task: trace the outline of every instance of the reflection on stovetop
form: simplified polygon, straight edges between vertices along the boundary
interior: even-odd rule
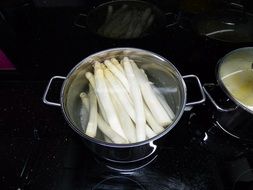
[[[218,175],[216,169],[216,164],[210,155],[204,151],[194,147],[186,147],[170,148],[162,147],[158,152],[158,156],[148,165],[140,169],[132,171],[126,171],[118,172],[103,165],[94,158],[91,152],[86,148],[75,138],[66,138],[62,140],[62,144],[57,146],[52,142],[46,142],[44,146],[46,155],[53,153],[51,157],[46,156],[41,158],[39,164],[42,164],[33,175],[33,179],[23,188],[38,189],[65,189],[123,189],[121,188],[131,189],[133,183],[129,183],[129,181],[134,181],[145,189],[219,189],[220,187]],[[130,180],[123,180],[120,183],[110,182],[112,178],[126,178]],[[105,180],[110,180],[106,184]]]
[[[1,134],[0,142],[1,166],[1,185],[7,189],[104,189],[147,189],[223,189],[228,190],[242,187],[249,188],[252,182],[252,169],[253,157],[251,152],[245,147],[236,147],[230,139],[217,141],[220,136],[212,136],[210,132],[206,130],[211,128],[208,124],[206,117],[201,117],[203,113],[203,107],[199,106],[195,108],[190,112],[186,112],[176,127],[162,139],[158,143],[158,151],[148,160],[138,165],[125,166],[108,163],[93,155],[80,139],[68,126],[65,122],[59,108],[52,108],[44,106],[41,99],[46,83],[47,82],[13,82],[5,82],[0,84],[1,89],[4,93],[0,94],[0,102],[1,114],[0,118]],[[222,150],[227,150],[228,145],[244,153],[229,157],[233,152],[230,154],[222,154]],[[191,117],[190,122],[186,121]],[[225,143],[226,148],[222,149]]]
[[[224,184],[226,184],[225,189],[231,189],[235,190],[240,189],[252,189],[253,177],[252,169],[253,165],[253,150],[252,145],[246,142],[236,138],[229,135],[220,128],[216,123],[212,116],[214,110],[209,106],[209,102],[207,101],[205,106],[198,108],[194,108],[190,116],[189,123],[191,129],[190,130],[200,143],[200,147],[201,146],[207,150],[214,156],[216,157],[218,166],[220,171],[221,178]]]

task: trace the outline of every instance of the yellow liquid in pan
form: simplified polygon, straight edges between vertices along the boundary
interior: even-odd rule
[[[222,80],[225,86],[232,96],[243,105],[253,111],[253,70],[251,69],[249,70],[245,70],[236,72],[228,75],[222,78]]]

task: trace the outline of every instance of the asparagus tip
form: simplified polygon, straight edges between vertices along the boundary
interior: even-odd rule
[[[92,73],[90,72],[86,72],[85,74],[86,78],[90,79],[88,78],[92,77]]]
[[[124,57],[123,60],[124,61],[129,61],[129,58],[128,57]]]
[[[96,70],[101,69],[101,63],[97,61],[95,61],[94,64],[94,69]]]
[[[88,96],[87,95],[85,92],[81,92],[80,95],[81,98],[84,97]]]

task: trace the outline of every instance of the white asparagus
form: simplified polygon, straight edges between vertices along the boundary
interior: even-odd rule
[[[142,95],[149,109],[153,115],[156,119],[160,126],[165,126],[169,124],[173,122],[161,104],[156,96],[155,92],[153,90],[150,85],[150,81],[146,78],[135,63],[134,61],[131,61],[131,65],[135,74],[142,93]]]
[[[135,143],[136,141],[135,127],[132,121],[129,116],[125,110],[121,105],[113,88],[109,82],[108,83],[108,79],[106,82],[109,92],[111,98],[114,106],[117,112],[122,128],[127,138],[130,143]],[[103,72],[111,72],[106,70]]]
[[[108,68],[103,64],[100,64],[100,65],[103,70]]]
[[[89,104],[88,95],[86,93],[82,92],[81,94],[80,92],[80,96],[82,103],[82,104],[80,112],[80,123],[82,128],[84,132],[86,131],[87,123],[88,123],[89,115],[86,113],[89,113]]]
[[[162,91],[159,91],[157,87],[151,82],[150,83],[151,87],[154,91],[155,92],[157,97],[159,101],[166,111],[171,119],[173,120],[175,117],[175,115],[173,111],[167,102],[165,98],[161,92]],[[140,70],[144,77],[148,80],[148,78],[144,70],[142,69],[140,69]]]
[[[125,75],[113,64],[112,63],[111,61],[107,60],[105,60],[104,63],[107,67],[119,80],[124,86],[129,93],[130,91],[129,84],[127,79]]]
[[[135,111],[133,106],[133,102],[126,90],[121,84],[118,80],[110,71],[106,70],[105,72],[105,76],[108,81],[116,94],[115,98],[116,100],[117,98],[121,105],[121,107],[123,107],[133,121],[136,122],[135,115]],[[148,123],[154,131],[154,132],[159,133],[163,131],[164,129],[163,127],[159,125],[150,112],[147,106],[144,103],[144,108],[146,119]]]
[[[117,133],[117,132],[114,131],[102,117],[99,113],[98,115],[98,127],[106,136],[112,140],[112,142],[120,144],[124,144],[128,143],[128,141]]]
[[[113,143],[113,142],[110,138],[105,135],[104,134],[104,138],[107,143]]]
[[[158,124],[158,123],[154,117],[153,116],[146,104],[144,102],[144,108],[146,119],[149,125],[155,133],[159,134],[160,133],[165,130],[164,129],[164,128]]]
[[[107,88],[105,82],[104,73],[102,68],[101,67],[101,63],[100,63],[96,61],[95,64],[94,69],[95,67],[95,76],[96,92],[104,109],[108,122],[114,131],[115,131],[121,136],[127,140],[127,139],[123,131],[121,126],[117,115],[115,109],[113,105]]]
[[[111,58],[111,61],[118,69],[119,70],[124,74],[124,70],[122,66],[116,58]]]
[[[135,111],[133,107],[133,103],[128,93],[122,84],[109,70],[105,70],[104,75],[105,73],[105,77],[110,84],[113,89],[114,93],[116,94],[115,98],[116,98],[120,101],[121,105],[126,111],[133,121],[135,121]]]
[[[147,138],[149,139],[155,136],[156,136],[156,132],[155,134],[154,132],[147,124],[145,130]]]
[[[171,108],[168,104],[165,98],[161,92],[156,88],[158,87],[154,87],[156,86],[151,84],[151,86],[157,97],[159,101],[166,111],[172,120],[175,118],[175,115]]]
[[[99,98],[98,100],[98,95],[97,95],[95,90],[96,88],[94,75],[92,73],[88,72],[86,72],[85,75],[86,77],[89,81],[91,85],[94,90],[97,97],[98,104],[102,115],[104,119],[108,122],[106,116],[105,111],[100,100]]]
[[[95,137],[97,132],[97,100],[94,92],[90,84],[89,86],[89,95],[88,93],[89,99],[89,119],[85,133],[87,133],[85,134],[91,137]]]
[[[141,92],[137,83],[136,82],[136,77],[133,71],[133,69],[127,57],[124,57],[123,59],[123,63],[125,71],[129,84],[130,89],[130,93],[134,103],[135,112],[136,124],[136,133],[137,141],[141,141],[145,140],[145,124],[146,122],[144,110],[143,101],[142,97]]]
[[[124,138],[117,134],[104,120],[101,115],[97,112],[97,117],[98,127],[104,134],[106,136],[114,143],[122,144],[126,144],[127,142]],[[82,92],[80,95],[82,102],[82,104],[87,108],[85,109],[89,109],[89,102],[88,95],[86,93]]]

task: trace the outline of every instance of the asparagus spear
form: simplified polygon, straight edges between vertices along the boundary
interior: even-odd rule
[[[114,90],[115,94],[116,94],[115,99],[119,99],[117,100],[121,103],[120,104],[125,110],[133,121],[136,122],[134,106],[133,108],[133,102],[126,90],[121,84],[118,80],[109,70],[105,71],[105,76],[108,81]],[[151,127],[154,131],[154,132],[159,133],[163,131],[164,130],[163,127],[160,126],[154,118],[152,114],[150,112],[147,106],[144,103],[144,110],[147,122],[148,122]]]
[[[104,120],[98,112],[97,113],[97,120],[98,128],[114,143],[123,144],[127,143],[127,141],[112,129]],[[83,106],[87,108],[85,109],[89,109],[89,99],[87,94],[83,92],[79,94],[81,95],[80,96],[82,101]]]
[[[173,122],[163,107],[160,103],[150,85],[150,81],[146,78],[137,66],[134,61],[131,61],[131,66],[133,67],[134,73],[135,74],[142,93],[144,99],[146,103],[153,115],[161,126],[165,126]]]
[[[133,69],[127,57],[124,57],[123,62],[125,71],[130,87],[130,93],[134,103],[135,112],[136,126],[136,133],[137,141],[141,141],[145,140],[145,124],[146,122],[144,110],[143,101],[142,97],[141,92],[137,83],[136,82],[136,77],[133,71]]]
[[[151,128],[147,125],[147,127],[145,129],[146,135],[148,139],[152,138],[152,137],[156,136],[156,133],[153,132]]]
[[[89,108],[89,121],[87,125],[86,132],[85,131],[86,135],[87,135],[91,137],[95,137],[97,132],[97,100],[94,92],[90,84],[89,87],[89,103],[90,101]]]
[[[173,120],[175,116],[175,115],[171,108],[168,104],[164,96],[163,95],[157,88],[154,84],[150,82],[150,85],[154,92],[155,92],[156,96],[160,103],[164,108],[168,114],[171,119]],[[144,77],[148,80],[147,76],[144,70],[142,69],[140,69],[142,74],[143,74]]]
[[[116,58],[111,58],[111,61],[118,69],[119,70],[124,74],[124,70],[122,66]]]
[[[108,82],[106,82],[109,92],[111,98],[116,111],[117,111],[122,128],[127,138],[130,143],[134,143],[136,142],[136,138],[135,129],[134,125],[132,121],[127,113],[121,105],[113,88],[109,82],[110,81],[106,80]],[[108,69],[107,71],[105,69],[105,73],[108,71],[109,73]]]
[[[99,62],[95,62],[95,77],[96,89],[96,93],[97,93],[103,108],[104,108],[105,112],[105,114],[110,125],[118,134],[127,140],[127,139],[123,131],[121,126],[117,115],[115,109],[113,105],[106,86],[104,77],[104,73]]]
[[[127,90],[129,93],[130,89],[129,91],[129,86],[128,81],[124,74],[121,72],[120,71],[113,63],[112,65],[112,62],[108,60],[105,60],[104,62],[108,69],[118,78]]]
[[[95,91],[96,88],[94,75],[92,73],[88,72],[87,71],[85,75],[86,77],[89,81],[94,91]],[[102,115],[104,119],[108,122],[107,119],[105,112],[105,111],[100,100],[99,98],[98,100],[98,95],[95,93],[97,97],[98,104]]]

